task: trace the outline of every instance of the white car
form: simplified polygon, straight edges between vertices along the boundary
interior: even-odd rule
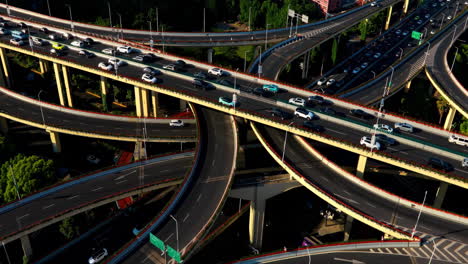
[[[333,85],[336,81],[336,80],[332,78],[330,79],[326,82],[326,85],[329,86]]]
[[[216,76],[222,76],[224,75],[224,71],[218,68],[212,68],[208,70],[208,73]]]
[[[376,129],[390,133],[393,133],[393,128],[392,128],[389,126],[385,124],[375,124],[372,126]]]
[[[171,120],[169,124],[170,127],[182,127],[184,126],[184,122],[181,120]]]
[[[409,124],[405,123],[395,123],[394,126],[395,129],[402,131],[404,131],[412,133],[413,131],[413,126]]]
[[[73,46],[82,48],[85,45],[83,41],[77,40],[73,41],[71,43],[72,47]]]
[[[112,48],[105,48],[107,49],[103,49],[102,52],[105,54],[113,55],[115,54],[115,50]]]
[[[327,78],[325,77],[323,77],[317,81],[317,85],[323,85],[327,82]]]
[[[109,60],[108,58],[108,63],[112,64],[115,68],[116,65],[118,67],[126,65],[126,62],[124,61],[122,61],[116,58],[110,58]]]
[[[355,74],[359,73],[361,69],[360,67],[357,67],[353,69],[352,73]]]
[[[365,62],[361,64],[361,68],[364,69],[368,66],[368,62]]]
[[[362,145],[367,146],[365,147],[372,149],[370,150],[377,149],[375,150],[380,150],[381,146],[379,142],[376,139],[373,145],[371,137],[369,137],[365,136],[361,138],[360,143]]]
[[[98,65],[99,68],[105,70],[110,71],[114,69],[112,68],[114,68],[112,64],[104,62],[100,62]]]
[[[14,39],[10,39],[10,43],[17,46],[21,46],[24,45],[24,41],[18,38],[12,38]]]
[[[154,84],[158,82],[158,79],[155,77],[148,73],[144,73],[142,76],[142,80],[146,82]]]
[[[306,102],[304,99],[300,98],[290,98],[289,101],[289,103],[300,106],[305,106],[305,102]]]
[[[176,65],[172,64],[166,64],[168,65],[163,65],[163,69],[174,71],[176,71],[177,68]]]
[[[372,8],[373,7],[377,6],[377,3],[375,1],[371,3]]]
[[[124,53],[129,54],[133,52],[134,51],[132,47],[126,46],[119,46],[118,48],[117,46],[117,51],[121,53]]]
[[[451,20],[452,18],[452,16],[447,16],[447,20]]]
[[[311,112],[303,108],[297,108],[294,113],[295,116],[307,119],[308,120],[312,120],[314,118],[314,114]]]
[[[103,249],[97,251],[92,254],[92,256],[88,259],[88,263],[90,264],[94,264],[99,262],[105,258],[107,255],[108,257],[108,253],[107,249],[103,248]]]
[[[375,53],[373,57],[376,59],[380,57],[381,55],[381,53],[377,52],[376,55]],[[399,30],[400,32],[401,34],[401,30]]]
[[[42,39],[34,37],[31,38],[31,39],[33,43],[34,44],[40,46],[42,46],[46,44],[46,42]]]
[[[468,158],[464,158],[462,161],[462,167],[464,168],[468,167]]]

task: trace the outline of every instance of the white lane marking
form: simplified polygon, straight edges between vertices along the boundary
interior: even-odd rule
[[[116,182],[116,184],[120,184],[126,182],[128,180],[126,179],[118,182]]]
[[[346,135],[348,134],[338,131],[328,128],[326,129],[328,130],[339,134]]]
[[[51,207],[55,205],[56,204],[51,204],[46,206],[45,206],[42,208],[43,210]]]
[[[360,203],[356,201],[346,197],[340,195],[335,193],[335,196],[339,197],[348,201],[352,203],[354,203],[358,204]]]
[[[378,208],[376,206],[368,202],[365,203],[374,208]]]
[[[169,170],[162,170],[161,173],[170,172],[172,170],[167,169]]]
[[[394,148],[389,147],[387,148],[396,152],[402,153],[403,154],[408,155],[408,153],[403,151],[398,150]]]
[[[75,199],[73,198],[75,198],[79,196],[80,195],[74,195],[76,196],[68,197],[67,200]]]
[[[99,191],[97,190],[103,189],[103,187],[100,187],[90,190],[94,192],[95,191]]]
[[[426,139],[428,138],[417,135],[412,134],[412,136],[424,139]]]
[[[168,241],[174,234],[175,233],[171,233],[165,240],[164,242]]]
[[[329,182],[329,178],[328,180],[325,176],[321,176],[325,181]]]
[[[120,180],[131,174],[135,173],[137,171],[135,170],[132,171],[126,174],[120,176],[114,179],[114,180],[118,181],[116,180]]]
[[[345,190],[344,189],[344,193],[348,194],[349,195],[351,194],[347,191]]]
[[[213,159],[212,163],[212,167],[214,167],[215,161],[215,159]]]
[[[17,218],[17,220],[19,220],[25,217],[29,216],[29,214],[26,214],[22,216]]]
[[[189,214],[187,214],[184,218],[182,222],[185,222],[189,216]]]
[[[455,169],[455,170],[463,173],[468,173],[468,171],[456,168]]]
[[[202,194],[200,194],[197,199],[196,202],[199,202],[200,198],[201,198]]]

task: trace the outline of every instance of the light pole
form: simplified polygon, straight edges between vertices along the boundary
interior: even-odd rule
[[[109,21],[111,29],[112,29],[112,24],[111,9],[110,3],[108,0],[107,5],[108,5],[109,17],[110,23]]]
[[[424,30],[423,39],[427,38],[426,37],[427,32],[427,28],[425,26]]]
[[[457,26],[458,25],[454,24],[455,28],[452,36],[451,45],[453,45],[455,34],[457,30]]]
[[[5,253],[7,258],[8,264],[11,264],[7,250],[5,245],[3,241],[2,240],[2,244],[4,248]]]
[[[18,200],[21,200],[21,197],[19,193],[17,184],[15,176],[13,170],[12,166],[10,165],[9,167],[10,169],[13,181],[13,183],[14,183],[18,198]]]
[[[248,24],[249,31],[251,31],[251,7],[249,7],[249,11]]]
[[[237,89],[236,82],[237,77],[237,73],[239,69],[240,68],[237,68],[234,74],[234,89]]]
[[[249,51],[250,50],[246,50],[244,53],[244,72],[246,72],[246,55]]]
[[[267,48],[268,34],[268,26],[272,24],[266,24],[266,30],[265,35],[266,33],[265,42],[265,49],[264,49],[266,52]]]
[[[156,31],[159,31],[159,19],[158,12],[158,8],[156,8],[156,18],[157,26]]]
[[[288,124],[288,129],[286,131],[284,141],[283,149],[282,158],[282,163],[284,160],[285,153],[286,147],[287,137],[290,125],[291,125],[295,122],[293,121]]]
[[[176,225],[176,236],[177,248],[177,252],[179,252],[179,246],[178,231],[178,222],[176,218],[171,215],[169,216],[175,221]]]
[[[121,14],[119,13],[116,14],[119,16],[119,21],[121,32],[121,38],[123,39],[124,38],[123,35],[123,30],[122,21]]]
[[[392,84],[393,75],[394,71],[394,67],[392,66],[390,66],[392,70],[391,73],[390,79],[388,85],[387,92],[387,96],[391,88]]]
[[[28,24],[27,23],[28,34],[28,38],[29,44],[31,48],[31,52],[34,52],[33,45],[32,37],[31,36],[30,32],[30,28]]]
[[[441,29],[445,18],[445,14],[441,14],[443,15],[442,18],[439,30]]]
[[[429,43],[425,56],[424,60],[423,65],[425,65],[427,57],[428,56],[431,43],[429,41]]]
[[[47,4],[49,16],[51,16],[51,11],[49,3],[49,0],[47,0]]]
[[[10,11],[8,3],[8,0],[5,0],[6,4],[6,8],[8,16],[10,16]]]
[[[454,19],[458,10],[459,2],[459,1],[456,2],[456,7],[454,11],[453,17]]]
[[[203,8],[203,32],[206,32],[205,28],[206,24],[205,25],[206,13],[206,8]]]
[[[69,10],[71,25],[72,32],[74,33],[74,26],[73,22],[72,13],[71,5],[69,4],[65,4],[68,8]]]
[[[411,239],[412,239],[416,231],[417,226],[421,215],[422,209],[424,205],[426,198],[427,194],[427,190],[426,189],[424,197],[423,202],[420,207],[420,208],[416,222],[414,227],[411,233]]]
[[[450,70],[451,72],[454,66],[455,61],[457,56],[458,51],[458,47],[454,47],[456,48],[456,50],[453,60]]]
[[[372,74],[373,72],[373,78],[374,80],[376,75],[375,71],[371,71]]]
[[[400,55],[400,61],[402,58],[403,52],[404,52],[403,48],[400,47],[401,52]]]
[[[152,20],[148,21],[149,25],[150,35],[150,48],[152,52],[153,50],[153,42],[152,29],[152,25],[151,21]]]
[[[38,94],[38,97],[40,105],[40,109],[43,123],[44,127],[46,126],[45,121],[45,120],[42,107],[42,103],[40,98],[40,94],[44,91],[42,90],[40,90]]]

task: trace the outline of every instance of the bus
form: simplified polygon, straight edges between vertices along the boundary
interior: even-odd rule
[[[12,32],[11,30],[11,34],[13,38],[22,39],[22,40],[27,39],[28,39],[28,34],[26,34],[20,31],[13,30]]]

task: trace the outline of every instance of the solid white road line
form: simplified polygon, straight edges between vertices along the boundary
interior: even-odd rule
[[[51,204],[46,206],[45,206],[42,208],[43,210],[51,207],[55,205],[56,204]]]
[[[99,191],[97,190],[103,189],[103,187],[100,187],[90,190],[94,192],[95,191]]]
[[[74,195],[76,196],[68,197],[67,200],[75,199],[73,198],[75,198],[79,196],[80,195]]]

